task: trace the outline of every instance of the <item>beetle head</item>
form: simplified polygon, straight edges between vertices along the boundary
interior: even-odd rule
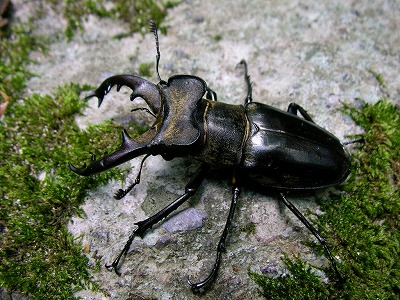
[[[111,89],[113,85],[117,85],[118,90],[124,85],[130,87],[133,91],[130,98],[133,100],[138,97],[144,98],[151,111],[157,118],[149,130],[140,136],[132,139],[124,129],[122,132],[122,143],[118,149],[114,152],[106,155],[102,158],[98,160],[93,156],[90,165],[86,167],[86,163],[82,168],[77,168],[69,162],[69,166],[72,171],[80,175],[86,176],[101,172],[144,154],[161,155],[166,159],[171,159],[178,156],[187,155],[190,147],[198,141],[201,134],[198,117],[199,111],[199,104],[206,90],[206,85],[204,81],[198,77],[186,75],[177,75],[172,77],[166,82],[162,81],[157,85],[139,77],[128,75],[117,75],[107,79],[91,94],[87,97],[98,97],[100,106],[104,97]]]
[[[171,159],[175,157],[188,154],[188,147],[194,145],[202,133],[198,125],[202,122],[196,119],[199,112],[199,104],[206,90],[206,83],[198,77],[186,75],[179,75],[169,78],[168,83],[162,80],[159,73],[159,65],[160,55],[157,28],[154,21],[150,21],[150,29],[155,37],[157,54],[156,59],[156,69],[159,80],[157,85],[137,76],[129,75],[116,75],[107,79],[92,93],[87,97],[98,97],[100,107],[104,97],[108,94],[113,86],[117,85],[117,92],[124,85],[132,89],[132,93],[130,97],[132,101],[138,97],[143,98],[156,118],[155,122],[149,130],[141,136],[131,139],[126,131],[122,131],[122,143],[116,151],[98,160],[93,156],[90,165],[79,169],[69,163],[70,169],[77,174],[85,176],[101,172],[144,154],[161,155],[166,159]]]

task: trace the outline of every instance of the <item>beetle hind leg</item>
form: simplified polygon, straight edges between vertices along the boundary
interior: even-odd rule
[[[340,274],[337,268],[336,263],[328,246],[325,240],[317,230],[301,213],[290,201],[286,199],[285,195],[282,193],[280,193],[280,198],[281,200],[296,216],[311,232],[317,239],[322,246],[330,262],[332,267],[336,274],[340,282],[344,282],[343,278]]]
[[[290,103],[288,107],[287,112],[294,115],[297,115],[297,112],[300,112],[301,116],[308,121],[315,123],[311,117],[309,115],[305,109],[301,106],[295,103]]]

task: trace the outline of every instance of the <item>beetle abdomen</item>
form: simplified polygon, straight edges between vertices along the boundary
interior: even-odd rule
[[[265,186],[286,189],[315,189],[337,184],[346,179],[350,169],[350,160],[349,156],[338,139],[328,132],[315,124],[295,115],[281,111],[267,105],[256,103],[250,103],[246,108],[246,113],[252,128],[243,151],[243,157],[240,167],[249,177]]]

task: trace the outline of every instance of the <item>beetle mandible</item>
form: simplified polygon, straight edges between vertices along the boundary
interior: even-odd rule
[[[193,291],[203,291],[217,276],[218,271],[241,188],[241,179],[246,178],[254,183],[275,191],[280,199],[312,233],[321,244],[338,278],[342,279],[332,255],[324,239],[319,233],[286,197],[284,192],[290,190],[314,190],[339,184],[346,179],[350,171],[350,157],[345,148],[335,136],[315,124],[306,111],[299,105],[291,103],[286,112],[252,101],[252,87],[245,60],[240,62],[245,72],[244,78],[247,88],[247,94],[244,105],[234,105],[218,102],[216,93],[208,88],[204,80],[198,77],[189,75],[174,75],[166,82],[161,79],[159,72],[160,49],[156,24],[151,20],[150,28],[156,39],[156,67],[159,83],[155,84],[134,75],[118,75],[107,78],[89,97],[97,97],[100,105],[113,86],[117,85],[117,92],[123,85],[133,89],[130,99],[143,98],[148,106],[145,110],[155,117],[155,121],[149,130],[140,136],[132,139],[124,129],[122,133],[122,143],[116,151],[98,160],[93,156],[90,165],[78,168],[69,163],[70,170],[80,175],[86,176],[101,172],[137,157],[144,156],[135,182],[125,189],[119,189],[114,198],[121,199],[139,182],[143,162],[151,155],[160,155],[168,161],[176,157],[189,156],[199,161],[200,166],[188,183],[183,194],[160,211],[142,221],[135,223],[137,227],[132,233],[123,249],[113,262],[105,267],[119,274],[118,269],[121,257],[126,255],[135,236],[143,238],[147,230],[170,214],[196,193],[210,169],[226,169],[231,171],[232,193],[232,200],[226,223],[217,247],[215,263],[208,277],[196,284],[187,279]]]

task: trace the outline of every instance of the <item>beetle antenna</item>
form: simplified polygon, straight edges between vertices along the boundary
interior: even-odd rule
[[[247,95],[245,101],[246,105],[247,103],[251,103],[253,101],[252,96],[252,89],[253,85],[251,81],[250,75],[248,75],[248,69],[246,61],[243,58],[239,63],[238,65],[242,65],[244,68],[244,78],[247,88]]]
[[[154,20],[150,20],[149,24],[149,28],[152,33],[154,34],[155,38],[157,55],[156,56],[156,69],[159,81],[162,82],[162,80],[159,73],[159,69],[160,53],[159,45],[158,30],[157,26]]]

